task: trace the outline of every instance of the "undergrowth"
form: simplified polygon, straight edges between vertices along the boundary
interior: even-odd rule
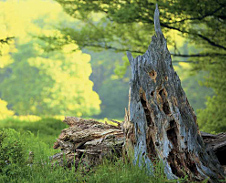
[[[144,168],[142,169],[130,162],[122,159],[118,159],[113,162],[105,159],[102,164],[94,168],[91,172],[84,175],[84,172],[76,171],[74,168],[70,169],[52,165],[49,157],[59,151],[52,148],[54,142],[62,129],[66,127],[60,120],[44,118],[36,122],[28,122],[9,119],[8,120],[0,121],[0,183],[61,183],[74,182],[83,183],[87,182],[92,183],[154,183],[175,182],[179,182],[174,180],[168,181],[163,170],[163,166],[160,162],[156,164],[155,169],[154,176],[149,176]],[[179,180],[181,182],[185,182],[187,178]]]
[[[69,127],[61,121],[62,120],[51,118],[42,118],[34,122],[33,121],[29,121],[29,119],[25,119],[23,120],[11,118],[10,117],[0,121],[0,129],[5,128],[10,128],[14,129],[19,132],[24,132],[22,133],[29,131],[35,135],[35,136],[39,136],[42,141],[50,145],[48,146],[52,148],[54,141],[55,143],[56,139],[59,135],[62,129]]]

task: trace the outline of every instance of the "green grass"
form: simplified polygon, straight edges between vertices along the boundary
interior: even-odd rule
[[[123,160],[119,159],[114,163],[106,160],[103,164],[98,167],[94,174],[90,175],[88,179],[88,182],[93,183],[102,183],[106,182],[111,183],[153,183],[174,182],[176,182],[175,180],[173,181],[169,181],[167,180],[165,174],[164,176],[163,168],[161,164],[156,165],[155,174],[155,176],[148,176],[148,175],[147,171],[143,168],[143,169],[140,168],[136,165],[131,164],[133,163],[123,161]]]
[[[0,129],[6,128],[10,128],[14,129],[19,132],[25,132],[29,131],[35,135],[40,137],[40,140],[46,143],[51,147],[53,146],[53,144],[56,140],[60,134],[61,130],[68,127],[68,126],[61,121],[62,120],[51,118],[41,118],[41,119],[34,122],[29,121],[29,119],[26,120],[26,119],[23,120],[11,118],[10,117],[0,121]]]
[[[22,183],[59,183],[73,182],[106,183],[154,183],[175,182],[177,181],[168,181],[164,173],[162,164],[158,163],[155,168],[155,176],[148,176],[147,171],[138,167],[127,161],[119,159],[113,162],[106,160],[99,166],[94,168],[93,171],[85,175],[80,171],[75,172],[74,167],[70,170],[57,166],[52,166],[48,157],[60,151],[52,148],[54,142],[62,129],[66,127],[60,120],[49,118],[44,118],[35,122],[23,121],[10,118],[0,121],[0,183],[9,182]],[[32,166],[28,166],[29,156],[29,152],[34,152],[34,157]],[[180,182],[184,182],[181,178]]]

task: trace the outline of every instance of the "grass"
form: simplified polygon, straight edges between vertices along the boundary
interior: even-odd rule
[[[21,132],[23,133],[28,131],[32,133],[36,136],[39,136],[41,141],[42,141],[49,145],[49,147],[52,147],[54,142],[55,142],[61,131],[63,129],[68,127],[66,124],[62,123],[62,120],[53,118],[41,118],[37,120],[31,120],[28,118],[22,118],[24,119],[10,117],[8,118],[7,118],[0,120],[0,129],[6,128],[10,128],[16,130],[17,132]]]
[[[159,162],[155,168],[155,176],[148,176],[147,171],[138,167],[127,161],[119,159],[113,162],[106,160],[104,160],[102,164],[94,169],[93,171],[86,175],[79,171],[75,172],[74,167],[70,170],[57,166],[52,167],[49,157],[59,151],[52,148],[54,142],[62,129],[67,126],[58,119],[48,118],[44,118],[33,121],[10,118],[7,118],[0,121],[0,183],[8,182],[17,183],[25,182],[34,183],[62,183],[67,182],[111,183],[153,183],[176,182],[167,180],[163,170],[163,165]],[[32,162],[32,166],[28,164],[29,160],[29,152],[34,152],[34,157]],[[182,178],[179,182],[185,182]]]
[[[146,169],[142,169],[135,165],[129,162],[126,162],[120,159],[114,163],[110,162],[111,161],[106,161],[101,165],[98,167],[94,174],[90,175],[88,182],[93,183],[101,183],[105,182],[112,183],[153,183],[174,182],[176,182],[175,180],[173,181],[168,181],[165,175],[164,176],[163,168],[161,164],[156,165],[155,170],[155,176],[148,176]]]
[[[24,132],[26,131],[19,132],[13,129],[9,128],[0,129],[0,182],[20,183],[31,182],[46,182],[75,182],[76,178],[75,174],[71,171],[60,167],[52,167],[49,156],[55,154],[57,151],[50,147],[49,141],[44,138],[34,134],[30,132]],[[34,152],[34,157],[32,163],[28,162],[29,158],[29,152]]]

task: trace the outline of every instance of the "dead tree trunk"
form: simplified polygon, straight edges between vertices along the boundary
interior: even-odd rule
[[[88,171],[93,167],[101,163],[103,158],[110,158],[119,157],[123,156],[123,146],[125,139],[121,126],[118,122],[116,122],[117,126],[115,126],[105,123],[105,124],[92,119],[86,120],[80,118],[72,117],[67,117],[62,121],[70,126],[70,127],[63,130],[62,131],[54,145],[54,149],[61,149],[61,152],[56,154],[51,157],[53,164],[57,164],[63,166],[65,166],[69,168],[73,166],[77,169],[79,165],[86,165],[81,167]],[[201,132],[206,148],[209,153],[215,153],[226,173],[226,163],[224,157],[226,153],[226,133],[222,133],[215,135]],[[64,157],[66,160],[65,162]]]
[[[61,149],[61,152],[52,156],[53,161],[69,167],[73,166],[77,169],[79,164],[84,164],[87,169],[100,163],[103,157],[107,157],[111,158],[112,152],[120,157],[122,155],[123,143],[127,153],[131,148],[134,152],[134,162],[144,165],[152,172],[154,166],[155,160],[161,160],[165,166],[165,173],[169,179],[176,179],[188,175],[190,180],[199,181],[209,177],[209,182],[218,182],[219,179],[223,179],[223,170],[221,165],[226,165],[224,156],[226,152],[226,134],[222,133],[217,135],[208,134],[204,132],[200,133],[196,121],[196,116],[192,108],[189,104],[185,94],[181,86],[180,80],[173,68],[170,54],[167,48],[166,41],[160,28],[158,7],[156,8],[154,20],[156,35],[152,37],[152,41],[148,49],[144,55],[133,58],[131,54],[127,53],[132,69],[132,76],[130,90],[129,109],[126,113],[122,131],[119,123],[117,127],[109,124],[104,124],[94,120],[86,120],[79,118],[69,117],[64,120],[70,127],[62,131],[57,141],[54,145],[55,149]],[[64,157],[68,160],[64,163]]]
[[[206,150],[205,146],[196,122],[196,116],[188,101],[184,91],[181,86],[181,82],[178,76],[174,70],[172,64],[171,56],[168,50],[166,41],[160,27],[158,6],[156,6],[154,17],[154,23],[156,35],[153,36],[151,43],[144,55],[133,58],[130,52],[126,52],[130,62],[132,73],[132,78],[130,84],[130,97],[129,110],[125,117],[124,130],[126,137],[126,148],[134,147],[134,162],[138,162],[141,165],[146,165],[148,169],[152,172],[154,161],[157,159],[163,162],[165,167],[164,171],[169,179],[176,179],[188,175],[190,180],[200,181],[208,178],[210,182],[218,182],[218,180],[223,178],[223,171],[215,155]]]

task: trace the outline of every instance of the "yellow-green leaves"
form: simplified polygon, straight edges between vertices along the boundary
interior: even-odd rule
[[[0,39],[7,37],[14,37],[15,39],[8,44],[1,47],[0,67],[1,71],[0,88],[0,94],[3,99],[7,101],[16,113],[20,115],[26,115],[30,114],[41,115],[61,115],[88,116],[100,113],[100,99],[96,92],[92,91],[93,83],[88,79],[92,71],[90,63],[90,55],[82,53],[73,41],[67,44],[60,31],[55,28],[61,24],[75,24],[75,21],[65,13],[60,5],[54,1],[32,0],[25,0],[17,1],[9,0],[4,2],[0,2]],[[65,45],[53,45],[60,50],[47,53],[44,51],[45,43],[35,37],[42,35],[49,37],[54,36],[63,41]],[[14,113],[7,110],[5,102],[0,101],[0,113],[11,115]]]
[[[12,116],[14,113],[14,112],[8,109],[7,106],[7,102],[1,99],[0,100],[0,117],[8,116]]]

